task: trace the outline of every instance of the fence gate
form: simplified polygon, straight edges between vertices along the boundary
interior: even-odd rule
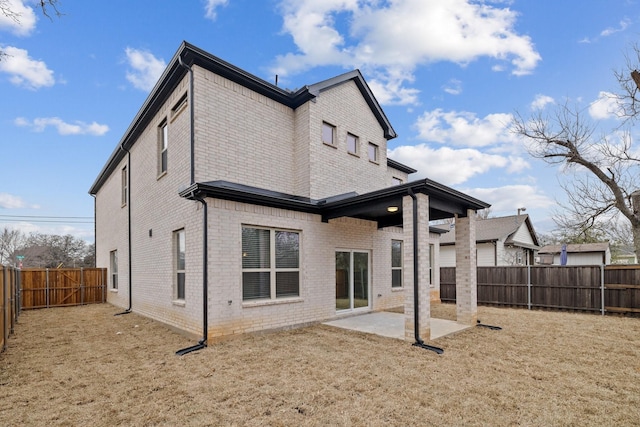
[[[66,268],[62,269],[21,269],[21,295],[22,309],[29,309],[81,305],[96,303],[102,303],[106,301],[107,270],[103,268]]]

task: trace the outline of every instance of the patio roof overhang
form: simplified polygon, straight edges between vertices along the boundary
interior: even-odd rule
[[[434,220],[467,215],[467,211],[488,208],[489,204],[428,179],[424,179],[363,194],[349,193],[318,200],[268,190],[225,181],[215,181],[196,183],[181,191],[179,195],[188,199],[207,197],[306,212],[321,215],[324,222],[341,217],[352,217],[377,222],[379,228],[394,226],[401,226],[403,221],[402,198],[411,192],[429,195],[429,219]]]

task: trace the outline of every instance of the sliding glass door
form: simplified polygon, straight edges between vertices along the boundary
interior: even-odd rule
[[[369,253],[362,251],[341,250],[336,252],[336,310],[350,310],[369,307],[369,286],[370,282],[369,271]]]

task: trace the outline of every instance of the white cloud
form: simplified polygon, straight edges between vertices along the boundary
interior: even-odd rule
[[[0,3],[2,3],[3,12],[5,9],[13,12],[13,16],[7,16],[3,13],[0,13],[0,31],[8,31],[18,36],[27,36],[35,29],[36,23],[36,15],[33,9],[25,5],[23,1],[19,0],[2,0]]]
[[[425,177],[450,186],[457,185],[465,182],[476,175],[484,173],[495,168],[508,168],[513,160],[500,155],[488,154],[472,148],[456,149],[445,147],[434,149],[425,144],[421,144],[413,146],[401,146],[389,151],[389,156],[395,160],[412,166],[419,171],[411,179]]]
[[[616,95],[612,93],[601,91],[599,94],[598,99],[590,104],[589,109],[589,113],[591,117],[598,120],[619,117],[620,112],[620,108],[617,101]]]
[[[142,90],[149,91],[153,88],[166,67],[166,63],[163,59],[159,59],[149,52],[142,50],[135,49],[128,47],[125,50],[127,56],[128,64],[133,69],[127,72],[126,77],[135,87]]]
[[[26,203],[20,197],[16,196],[6,193],[0,193],[0,208],[9,209],[15,209],[22,208],[26,207]]]
[[[525,207],[529,210],[538,209],[547,209],[557,203],[535,186],[529,185],[507,185],[507,186],[491,188],[479,188],[465,189],[464,192],[483,201],[490,203],[492,206],[492,212],[497,215],[506,214],[515,214],[518,207]]]
[[[600,33],[601,36],[606,37],[616,33],[624,31],[631,23],[632,22],[628,19],[624,19],[619,22],[619,26],[616,28],[610,27],[604,30]]]
[[[205,0],[205,17],[214,21],[217,17],[217,8],[226,6],[228,4],[228,0]]]
[[[534,101],[531,103],[530,108],[533,110],[541,110],[543,109],[549,104],[555,103],[555,100],[551,97],[546,95],[538,94],[535,97]]]
[[[458,95],[462,93],[462,83],[460,80],[454,79],[450,79],[449,81],[443,88],[444,91],[452,95]]]
[[[378,89],[383,88],[389,91],[399,88],[406,91],[404,83],[410,82],[415,67],[441,61],[455,62],[463,66],[482,57],[489,57],[501,64],[501,69],[508,65],[514,75],[530,74],[541,58],[528,35],[518,35],[515,29],[517,13],[508,8],[498,8],[485,3],[466,0],[451,0],[444,2],[429,2],[422,0],[397,0],[390,2],[375,0],[282,0],[283,32],[291,35],[299,51],[278,56],[272,71],[281,76],[298,73],[315,66],[336,65],[348,68],[367,68],[378,74]],[[408,103],[412,98],[396,97],[375,93],[382,99],[396,99],[395,103]]]
[[[108,132],[109,127],[95,122],[89,123],[85,123],[80,121],[76,121],[73,123],[68,123],[57,117],[36,118],[31,122],[25,118],[19,117],[14,120],[14,124],[23,127],[29,127],[36,132],[43,132],[47,126],[55,127],[60,135],[86,135],[101,136]]]
[[[446,112],[441,109],[424,112],[418,119],[415,126],[418,130],[419,138],[431,142],[446,143],[459,146],[481,147],[503,143],[512,143],[516,141],[516,137],[509,131],[509,126],[512,120],[512,115],[503,113],[490,114],[482,118],[478,118],[475,113],[467,112],[450,111]]]
[[[26,50],[10,46],[0,46],[6,55],[0,62],[0,71],[10,75],[9,79],[14,85],[23,87],[33,90],[54,85],[55,81],[53,71],[49,70],[43,61],[35,60],[31,58]]]

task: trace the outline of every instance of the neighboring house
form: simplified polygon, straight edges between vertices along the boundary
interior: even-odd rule
[[[606,265],[611,263],[611,254],[608,241],[603,243],[571,244],[566,244],[567,257],[567,261],[566,265]],[[542,265],[561,265],[561,253],[563,244],[548,245],[541,248],[538,252],[538,263]]]
[[[612,253],[611,258],[611,264],[623,264],[627,265],[632,264],[637,264],[638,260],[633,246],[630,245],[628,246],[621,245],[611,248]]]
[[[427,179],[409,182],[408,176],[416,170],[387,158],[387,141],[397,135],[358,70],[292,91],[277,87],[185,42],[179,48],[91,187],[90,194],[95,195],[96,265],[109,268],[109,302],[193,334],[202,334],[201,346],[211,338],[317,322],[351,314],[404,305],[407,340],[429,333],[429,245],[413,245],[429,232],[429,220],[458,216],[459,226],[456,235],[462,256],[469,260],[465,275],[459,281],[458,321],[473,326],[476,321],[475,242],[470,239],[475,223],[475,213],[489,204]],[[418,301],[413,291],[418,286]]]
[[[532,223],[528,214],[482,219],[476,220],[476,239],[477,261],[478,266],[500,266],[523,265],[534,265],[536,251],[540,248]],[[455,233],[446,233],[441,236],[440,243],[440,267],[456,267]],[[437,226],[444,229],[448,227],[455,229],[455,223],[448,226]]]

